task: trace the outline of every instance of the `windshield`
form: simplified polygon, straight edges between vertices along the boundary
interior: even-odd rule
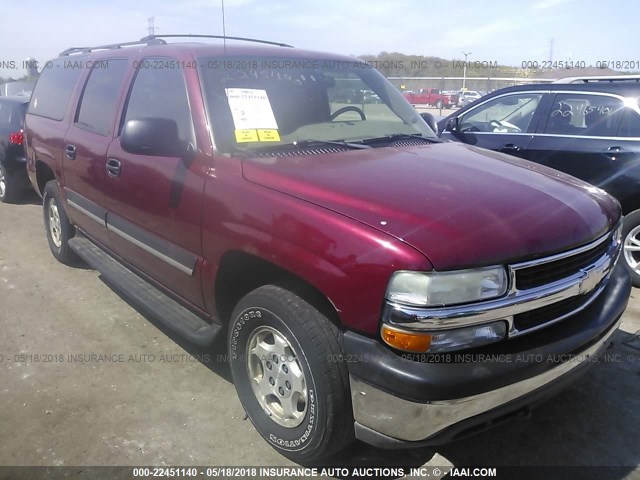
[[[217,149],[224,154],[242,150],[259,150],[263,148],[309,141],[336,141],[359,142],[391,136],[412,135],[433,139],[437,138],[425,122],[394,87],[378,72],[363,62],[354,62],[308,59],[225,57],[211,57],[198,60],[209,116]]]

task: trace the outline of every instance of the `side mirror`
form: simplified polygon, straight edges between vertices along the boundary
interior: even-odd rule
[[[435,118],[431,113],[427,112],[422,112],[424,113],[420,113],[420,115],[427,124],[433,131],[433,132],[437,134],[438,132],[437,122],[436,122]]]
[[[128,120],[122,130],[120,137],[120,142],[123,149],[129,153],[155,156],[178,157],[182,157],[187,153],[187,149],[184,143],[179,137],[177,124],[174,120],[166,118],[143,118]]]
[[[445,131],[452,132],[458,132],[459,128],[459,118],[457,117],[451,117],[446,123],[445,127]]]

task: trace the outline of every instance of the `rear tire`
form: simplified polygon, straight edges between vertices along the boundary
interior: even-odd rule
[[[624,217],[624,224],[622,237],[623,247],[623,259],[628,270],[631,276],[632,282],[635,287],[640,287],[640,209],[632,212]]]
[[[443,104],[442,100],[438,100],[436,103],[436,108],[441,109],[443,108]]]
[[[19,199],[20,189],[16,187],[16,183],[13,177],[6,169],[4,165],[0,161],[0,201],[4,203],[15,203]]]
[[[57,181],[53,180],[47,183],[43,192],[43,211],[46,234],[50,249],[55,258],[62,263],[68,265],[75,265],[78,258],[69,247],[68,241],[75,236],[76,231],[74,226],[70,223],[60,196]]]
[[[235,308],[229,329],[228,344],[233,379],[241,402],[249,418],[262,437],[281,454],[299,463],[310,463],[329,456],[349,444],[353,438],[353,421],[347,368],[342,357],[341,334],[337,327],[306,301],[284,288],[270,285],[258,288],[244,297]]]

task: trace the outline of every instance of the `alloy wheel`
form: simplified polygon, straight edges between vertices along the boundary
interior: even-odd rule
[[[640,224],[630,231],[624,240],[624,244],[623,247],[625,260],[629,266],[635,273],[640,275]]]
[[[307,408],[307,383],[299,359],[291,345],[283,334],[272,327],[262,326],[253,331],[248,339],[247,358],[247,368],[252,389],[255,396],[261,407],[270,418],[280,425],[287,428],[293,428],[299,425],[304,420]]]
[[[48,212],[48,223],[51,236],[53,242],[57,248],[60,248],[62,244],[62,228],[58,208],[53,200],[49,203]]]

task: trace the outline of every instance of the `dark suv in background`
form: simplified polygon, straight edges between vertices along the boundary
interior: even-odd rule
[[[0,97],[0,202],[14,202],[19,199],[22,194],[31,189],[26,170],[26,160],[23,142],[23,133],[25,117],[29,102],[29,97]]]
[[[620,201],[625,216],[624,239],[624,260],[631,274],[634,285],[640,287],[640,78],[624,76],[607,78],[600,77],[579,79],[573,78],[550,84],[517,86],[498,90],[484,97],[481,101],[462,109],[439,122],[440,137],[517,156],[568,173],[608,192]]]
[[[573,380],[607,347],[619,324],[631,290],[628,272],[617,262],[621,249],[621,210],[615,198],[572,177],[504,155],[438,139],[398,90],[365,62],[346,57],[295,49],[285,45],[247,39],[251,44],[169,43],[156,35],[137,42],[67,50],[40,75],[25,122],[29,177],[43,197],[44,222],[51,252],[61,262],[72,263],[76,254],[98,270],[106,281],[149,316],[198,345],[209,346],[222,335],[226,340],[235,387],[249,419],[269,444],[295,461],[306,462],[330,455],[356,437],[371,444],[394,448],[446,442],[520,413]],[[343,104],[346,86],[379,99],[378,103]],[[481,362],[473,354],[520,355],[518,362]]]

